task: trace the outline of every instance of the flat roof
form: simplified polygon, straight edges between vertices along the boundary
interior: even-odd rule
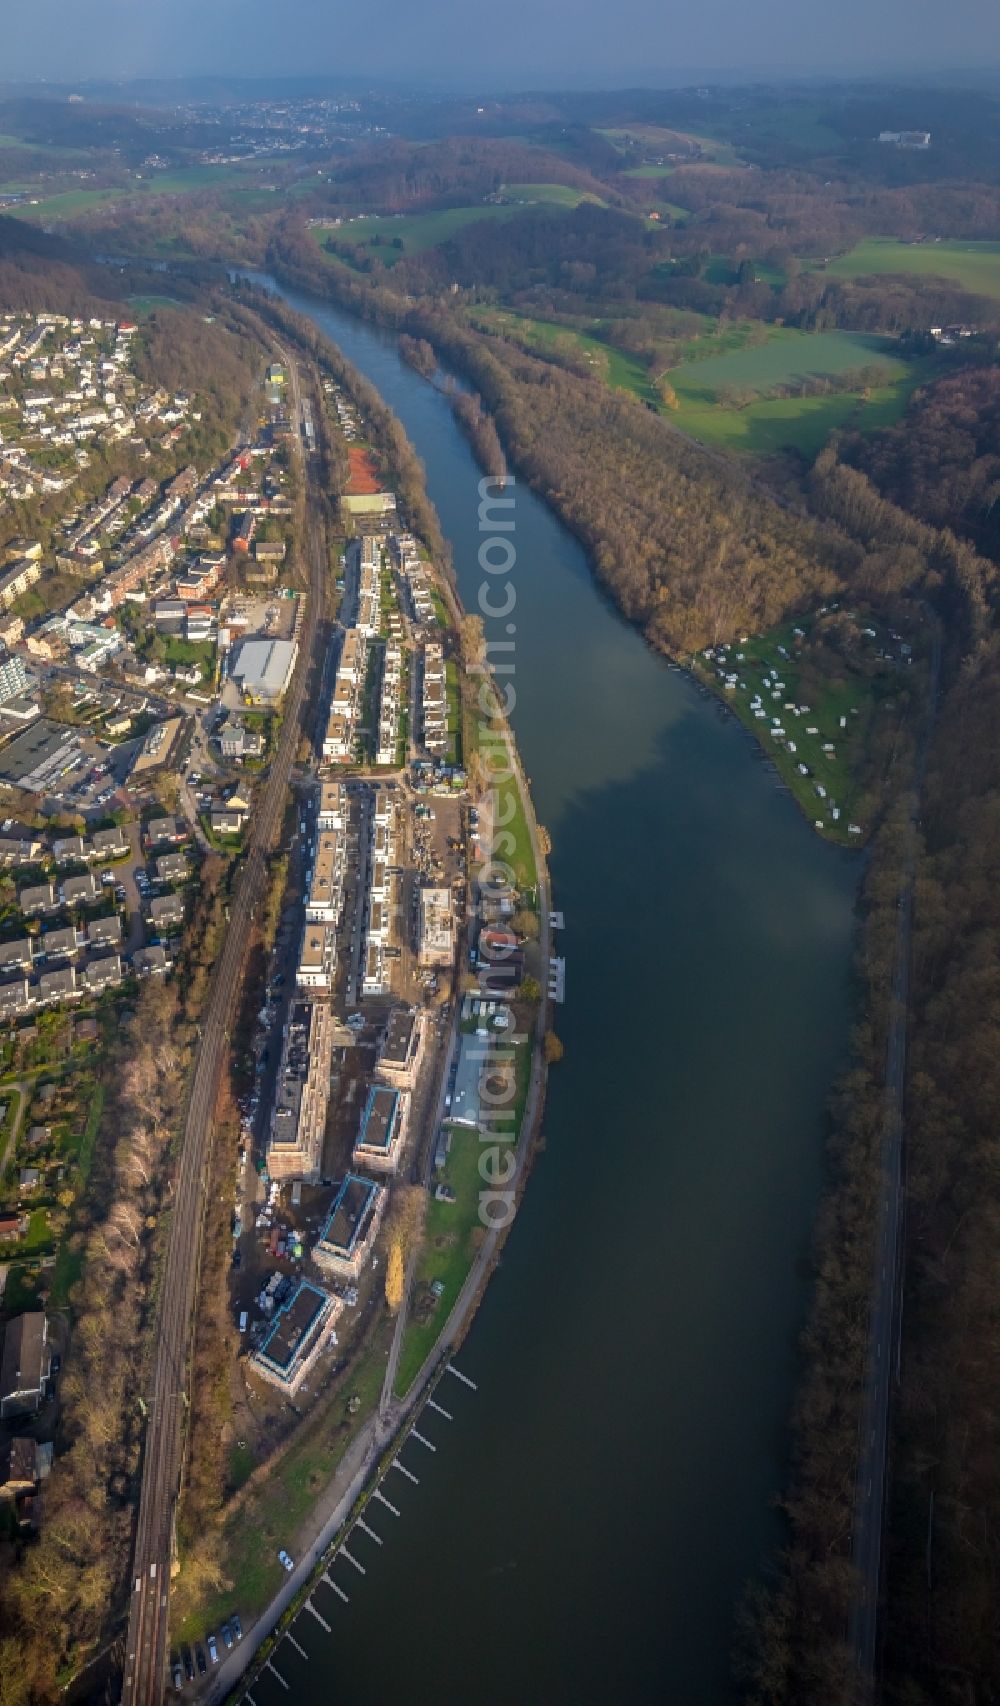
[[[335,1254],[350,1257],[358,1244],[364,1240],[381,1189],[375,1182],[359,1175],[348,1173],[343,1180],[320,1236],[319,1243],[328,1248]]]
[[[30,727],[15,736],[0,752],[0,780],[34,791],[49,784],[64,768],[68,768],[79,750],[79,734],[75,728],[40,716]]]
[[[285,689],[293,667],[296,647],[294,641],[278,639],[245,639],[241,643],[231,671],[234,678],[241,681],[247,692],[280,695]]]
[[[397,1008],[390,1014],[379,1056],[380,1061],[391,1067],[403,1068],[408,1062],[416,1025],[416,1015],[411,1009]]]
[[[333,959],[335,951],[336,933],[334,926],[317,923],[306,922],[300,951],[299,964],[303,969],[321,968]]]
[[[456,1069],[450,1116],[455,1121],[473,1126],[478,1125],[480,1116],[480,1085],[487,1063],[487,1058],[490,1045],[487,1039],[479,1038],[474,1034],[464,1033],[461,1038],[458,1062]]]
[[[341,814],[344,804],[344,788],[340,781],[322,781],[320,793],[320,814],[327,815]]]
[[[373,1085],[370,1089],[362,1117],[357,1146],[372,1149],[384,1155],[389,1155],[397,1131],[399,1110],[399,1091],[385,1086]]]
[[[261,1361],[265,1361],[281,1374],[287,1374],[308,1348],[331,1301],[330,1294],[309,1282],[302,1280],[291,1299],[279,1309],[258,1352]]]
[[[317,904],[332,899],[339,870],[339,839],[337,830],[329,829],[321,832],[315,849],[315,858],[309,892],[310,901]]]

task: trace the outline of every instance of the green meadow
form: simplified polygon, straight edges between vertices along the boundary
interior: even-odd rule
[[[629,127],[600,128],[597,133],[623,152],[632,152],[626,145],[626,139],[631,138],[642,148],[651,152],[675,152],[685,144],[695,144],[702,150],[702,162],[692,160],[691,165],[706,163],[727,166],[741,163],[734,147],[727,141],[699,132],[680,130],[640,123]],[[684,162],[677,161],[668,166],[654,169],[668,173]]]
[[[181,195],[207,190],[230,190],[233,201],[249,211],[273,204],[274,190],[262,182],[261,167],[255,163],[252,167],[240,165],[194,165],[173,170],[138,175],[126,185],[91,189],[59,189],[46,194],[41,184],[21,182],[5,186],[6,193],[20,191],[38,196],[36,204],[22,204],[8,211],[34,222],[71,219],[108,203],[154,195]]]
[[[905,362],[893,353],[892,340],[875,335],[843,332],[812,333],[775,327],[753,340],[754,323],[744,321],[717,331],[706,321],[706,334],[684,345],[685,360],[661,374],[675,390],[678,408],[663,411],[683,432],[709,445],[766,456],[792,451],[812,460],[833,431],[854,427],[873,431],[898,420],[914,387],[925,378],[926,364]],[[474,309],[469,319],[482,330],[514,338],[525,350],[550,353],[562,348],[587,361],[595,376],[647,403],[662,407],[655,379],[639,360],[613,348],[602,336],[604,322],[597,320],[585,326],[568,326],[499,309]],[[749,397],[809,378],[836,376],[875,365],[888,371],[888,383],[871,388],[865,400],[855,391],[796,397]],[[741,407],[723,406],[726,390],[744,393],[747,399]]]
[[[352,247],[370,247],[380,251],[380,257],[389,265],[401,254],[420,254],[445,242],[468,224],[486,220],[507,219],[520,215],[528,208],[546,206],[571,210],[582,201],[598,199],[569,186],[558,184],[511,184],[503,192],[512,199],[502,204],[486,203],[441,209],[407,215],[367,215],[339,224],[319,224],[312,229],[320,242],[331,239],[334,243]]]
[[[830,275],[841,278],[887,275],[905,275],[913,277],[944,278],[974,294],[992,298],[1000,298],[1000,242],[946,242],[906,243],[890,239],[871,238],[864,240],[853,249],[831,260],[824,269]]]
[[[33,222],[48,222],[72,217],[92,210],[97,207],[122,199],[127,192],[121,189],[99,189],[95,190],[71,190],[41,198],[34,204],[22,203],[8,210],[17,217]]]
[[[776,327],[763,342],[688,361],[666,374],[679,403],[672,416],[684,431],[706,443],[757,454],[772,454],[791,449],[810,459],[817,455],[832,431],[854,425],[872,431],[898,419],[922,371],[893,354],[891,340],[868,334],[844,332],[811,333]],[[857,391],[798,397],[749,396],[810,379],[835,377],[875,365],[887,371],[887,383],[872,388],[864,400]],[[738,407],[723,405],[727,390],[747,394],[750,399]]]

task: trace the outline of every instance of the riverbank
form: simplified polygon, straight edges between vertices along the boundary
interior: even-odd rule
[[[916,661],[895,627],[921,627],[916,609],[904,596],[886,596],[876,611],[849,532],[830,526],[804,483],[777,482],[679,434],[674,424],[619,396],[609,403],[600,386],[481,335],[439,308],[394,297],[389,286],[371,288],[333,268],[325,282],[330,297],[394,336],[402,330],[405,360],[422,351],[421,372],[435,359],[460,378],[451,404],[481,466],[494,470],[506,461],[548,501],[584,548],[594,575],[654,649],[689,670],[733,709],[757,740],[816,832],[843,847],[861,847],[874,831],[891,786],[892,751],[914,706],[905,666]],[[816,730],[762,726],[759,702],[740,702],[747,681],[723,680],[717,662],[728,651],[729,665],[784,635],[793,649],[783,653],[794,676],[796,650],[814,650],[806,677]],[[882,679],[872,657],[853,656],[835,626],[853,606],[874,617],[876,628],[857,626],[860,649],[877,636]],[[620,470],[597,504],[586,473],[606,464]],[[714,535],[696,520],[706,513],[716,518]],[[568,417],[578,423],[567,438],[557,422]],[[813,633],[823,624],[826,646],[812,646]],[[565,391],[554,419],[550,400]],[[810,732],[824,743],[811,751]]]
[[[485,1237],[447,1315],[402,1393],[393,1392],[397,1354],[405,1329],[409,1297],[404,1297],[387,1361],[381,1401],[372,1393],[373,1416],[366,1422],[360,1412],[336,1473],[313,1504],[306,1522],[295,1532],[289,1527],[286,1543],[301,1560],[323,1558],[371,1473],[419,1405],[442,1360],[460,1342],[481,1299],[523,1193],[544,1100],[546,1063],[543,1045],[550,1007],[547,980],[543,975],[534,1012],[529,1082],[518,1122],[514,1173],[509,1182],[510,1209],[501,1226],[485,1223]],[[498,796],[503,801],[505,788],[510,788],[531,847],[530,888],[538,917],[538,948],[541,966],[547,967],[549,936],[549,887],[545,858],[528,785],[505,714],[495,691],[477,690],[478,716],[504,754],[506,779]],[[207,1698],[217,1700],[223,1687],[232,1687],[260,1648],[266,1653],[274,1625],[291,1603],[312,1566],[303,1562],[252,1623],[244,1610],[245,1636],[213,1677]],[[447,573],[438,578],[448,629],[456,641],[465,614]],[[421,1143],[428,1185],[442,1109],[439,1103]],[[456,994],[451,1037],[440,1074],[440,1097],[443,1102],[462,998]],[[376,1326],[374,1339],[361,1359],[378,1366],[380,1333]],[[289,341],[299,333],[284,317],[268,316]],[[467,673],[462,672],[462,698],[472,703],[476,691]],[[323,1414],[304,1422],[303,1431],[324,1431]],[[205,1612],[213,1623],[222,1623],[224,1616],[221,1596],[218,1605]],[[287,1457],[292,1461],[299,1453],[299,1432],[288,1441]],[[351,1368],[337,1390],[347,1390],[358,1383]],[[180,1636],[193,1639],[190,1610]],[[267,1481],[268,1464],[262,1464],[253,1479]],[[351,375],[341,366],[340,380],[349,391]],[[331,1396],[321,1400],[324,1414],[329,1413]],[[493,848],[486,847],[487,858],[496,858]],[[256,1507],[246,1506],[246,1520]]]
[[[566,924],[558,939],[569,968],[567,1005],[558,1014],[566,1061],[549,1083],[531,1181],[458,1359],[477,1387],[427,1430],[438,1451],[406,1450],[420,1486],[393,1471],[398,1520],[375,1503],[381,1547],[362,1533],[357,1554],[368,1574],[339,1565],[350,1606],[322,1584],[318,1603],[332,1636],[306,1611],[283,1649],[280,1669],[302,1706],[317,1706],[333,1686],[359,1706],[406,1698],[418,1706],[474,1693],[484,1706],[562,1698],[652,1706],[667,1688],[682,1697],[728,1706],[734,1605],[779,1538],[771,1500],[780,1484],[811,1233],[821,1183],[825,1100],[847,1045],[856,858],[818,840],[732,720],[644,643],[595,585],[582,551],[530,490],[515,485],[516,703],[510,715],[536,807],[552,838],[551,877]],[[465,607],[475,608],[480,580],[479,474],[445,397],[401,362],[391,340],[319,302],[294,300],[388,398],[422,457]],[[525,1631],[516,1645],[495,1644],[483,1674],[482,1617]],[[251,1689],[258,1706],[278,1706],[287,1693],[268,1672]]]

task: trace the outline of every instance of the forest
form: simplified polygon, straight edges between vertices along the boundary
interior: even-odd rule
[[[885,475],[885,496],[868,477],[825,451],[812,473],[811,499],[942,619],[945,667],[942,701],[930,738],[916,874],[911,1016],[904,1115],[907,1192],[901,1384],[893,1406],[886,1558],[883,1697],[894,1706],[939,1706],[991,1699],[1000,1683],[1000,1662],[992,1610],[1000,1513],[1000,1424],[997,1419],[998,1283],[995,1137],[1000,1081],[1000,944],[998,802],[1000,795],[1000,646],[994,565],[959,537],[971,490],[956,476],[948,503],[923,500],[927,453],[916,453],[912,486],[899,475],[899,435],[894,429],[873,442],[867,460]],[[886,1039],[899,867],[906,833],[903,798],[914,755],[905,753],[864,884],[857,972],[863,992],[851,1066],[832,1099],[828,1186],[814,1241],[814,1297],[802,1346],[802,1375],[793,1423],[793,1462],[783,1502],[789,1537],[776,1584],[749,1597],[741,1658],[748,1699],[756,1706],[851,1706],[856,1680],[846,1634],[853,1586],[851,1550],[857,1435],[867,1343],[867,1318],[884,1112]],[[966,425],[991,405],[996,379],[969,392],[943,381],[944,399],[916,398],[912,412],[965,413]],[[937,529],[892,501],[889,491],[902,495],[946,525]]]
[[[947,525],[972,543],[980,553],[1000,561],[1000,366],[974,366],[916,393],[901,424],[869,439],[853,438],[845,447],[844,456],[867,474],[889,500],[935,526]]]
[[[495,346],[427,318],[424,335],[473,380],[513,466],[555,507],[589,552],[595,570],[627,614],[661,650],[683,654],[734,636],[740,629],[772,627],[789,609],[830,592],[850,565],[837,540],[800,513],[777,505],[735,469],[678,436],[666,421],[593,381],[565,372],[504,345]]]

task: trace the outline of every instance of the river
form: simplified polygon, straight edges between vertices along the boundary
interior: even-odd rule
[[[556,1706],[723,1706],[735,1697],[729,1669],[736,1604],[781,1537],[769,1502],[783,1480],[796,1341],[808,1295],[805,1267],[821,1182],[825,1099],[848,1046],[853,905],[860,860],[817,840],[738,724],[646,647],[597,589],[581,549],[539,499],[516,487],[516,734],[540,817],[551,833],[553,902],[566,913],[567,1003],[554,1016],[567,1053],[551,1075],[541,1152],[507,1247],[458,1362],[478,1390],[446,1377],[438,1396],[454,1420],[427,1412],[419,1426],[438,1450],[410,1442],[403,1457],[419,1481],[390,1476],[399,1517],[374,1505],[382,1547],[358,1533],[350,1544],[367,1574],[338,1566],[350,1604],[318,1589],[331,1637],[307,1614],[295,1626],[309,1662],[283,1643],[280,1663],[290,1694],[268,1673],[253,1687],[257,1706],[337,1701],[349,1706]],[[477,607],[478,469],[443,396],[401,361],[393,340],[325,303],[283,290],[376,385],[419,449],[468,608]]]

